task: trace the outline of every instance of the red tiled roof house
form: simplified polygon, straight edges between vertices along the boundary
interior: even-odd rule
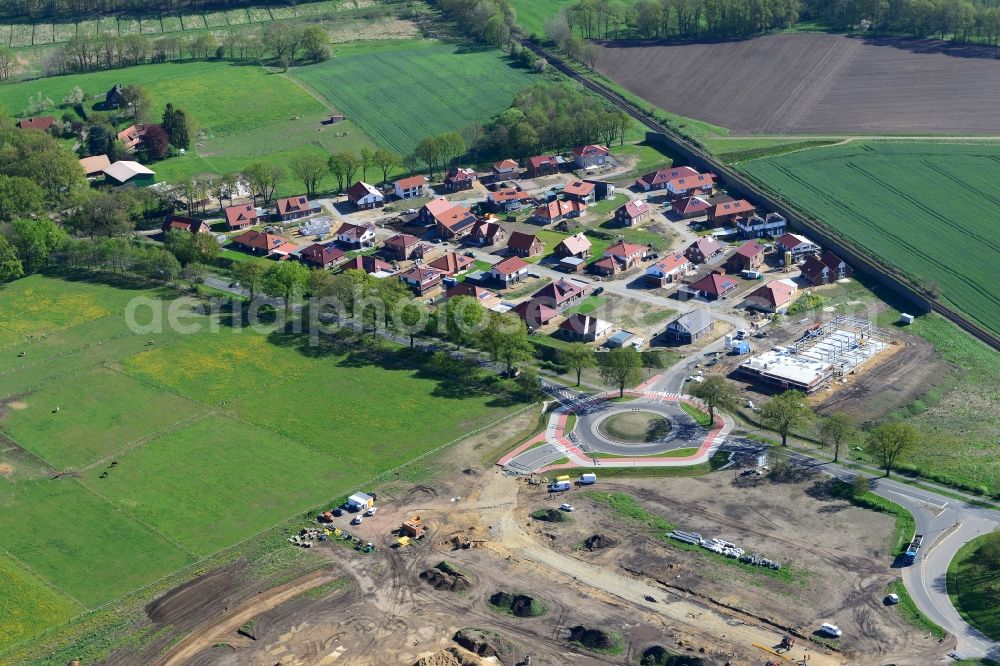
[[[742,244],[726,262],[725,266],[730,273],[738,273],[745,270],[756,270],[763,265],[765,248],[755,240],[751,240]]]
[[[646,201],[640,200],[632,200],[617,209],[615,213],[615,220],[619,225],[631,227],[639,225],[649,219],[652,214],[652,208]]]
[[[225,216],[228,228],[232,230],[246,228],[255,225],[258,221],[256,209],[249,203],[234,205],[230,206],[225,209]]]
[[[510,234],[507,245],[508,252],[512,255],[522,257],[531,257],[542,253],[544,249],[542,241],[535,235],[515,231]]]

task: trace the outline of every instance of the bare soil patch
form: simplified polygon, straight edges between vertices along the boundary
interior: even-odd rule
[[[1000,60],[995,49],[950,47],[936,42],[854,38],[840,35],[804,33],[772,35],[738,42],[677,45],[641,45],[625,42],[607,42],[599,50],[597,70],[636,94],[673,113],[718,124],[738,132],[768,134],[814,133],[867,134],[1000,134],[1000,116],[993,111],[1000,106]],[[693,71],[704,84],[691,86]]]

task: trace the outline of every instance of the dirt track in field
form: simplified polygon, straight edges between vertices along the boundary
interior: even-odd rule
[[[625,42],[607,42],[600,48],[596,70],[665,110],[730,128],[734,132],[760,134],[810,133],[886,133],[997,134],[1000,127],[1000,51],[995,49],[949,46],[937,42],[852,38],[836,34],[777,34],[739,42],[674,45],[641,45]]]

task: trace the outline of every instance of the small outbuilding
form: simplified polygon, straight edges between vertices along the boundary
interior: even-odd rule
[[[373,507],[375,500],[373,497],[363,492],[359,492],[348,497],[347,502],[347,509],[354,511],[363,511]]]

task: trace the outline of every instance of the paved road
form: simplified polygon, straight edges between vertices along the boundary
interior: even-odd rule
[[[571,437],[585,453],[595,451],[624,456],[648,456],[679,448],[699,447],[708,434],[708,430],[699,426],[689,415],[680,408],[677,402],[666,402],[649,399],[638,399],[627,403],[603,402],[596,404],[594,408],[579,412],[575,428]],[[671,424],[670,432],[662,439],[656,442],[641,444],[625,444],[611,440],[601,434],[598,427],[606,418],[619,413],[627,413],[636,410],[657,414],[666,418]]]

